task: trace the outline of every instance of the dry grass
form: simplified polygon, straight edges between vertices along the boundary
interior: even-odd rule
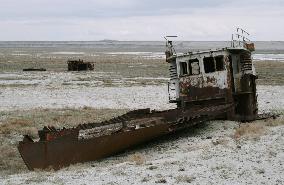
[[[275,118],[271,118],[262,120],[259,120],[247,123],[240,123],[238,128],[236,128],[233,136],[235,139],[239,139],[244,137],[247,138],[257,138],[262,135],[265,134],[269,127],[284,125],[284,118],[283,111],[279,116]]]
[[[192,183],[195,179],[195,177],[184,175],[180,175],[175,178],[176,179],[176,183]]]
[[[99,54],[101,55],[92,56],[87,54],[85,55],[72,56],[72,58],[77,59],[79,58],[88,61],[93,62],[94,66],[96,72],[111,72],[114,74],[120,74],[124,77],[155,77],[168,76],[168,64],[162,59],[147,59],[131,55],[115,55],[117,56]],[[34,67],[41,67],[45,68],[49,71],[67,71],[67,60],[70,59],[70,55],[62,55],[55,57],[51,54],[46,58],[37,57],[33,56],[19,56],[21,57],[11,55],[12,51],[9,50],[0,52],[5,53],[5,55],[0,55],[0,71],[22,71],[23,68]],[[89,52],[93,53],[93,51],[83,51],[89,54]],[[46,52],[44,51],[36,51],[39,52]],[[49,48],[43,48],[45,50]],[[29,52],[34,52],[32,51],[26,51]]]
[[[218,138],[220,139],[212,140],[212,144],[215,145],[220,145],[227,146],[229,142],[229,140],[224,138]]]
[[[64,126],[67,127],[72,127],[82,123],[103,121],[103,120],[120,115],[126,112],[127,110],[96,109],[85,107],[81,109],[37,109],[25,111],[20,111],[0,112],[0,118],[1,122],[0,133],[0,175],[18,173],[27,170],[23,162],[17,149],[17,143],[21,140],[23,135],[28,134],[34,138],[38,138],[37,133],[38,129],[42,129],[46,125],[52,125],[60,128]]]
[[[166,84],[168,80],[163,78],[169,78],[168,64],[160,59],[146,59],[134,57],[130,55],[116,56],[100,55],[95,57],[85,56],[79,57],[86,61],[94,61],[95,72],[83,72],[72,74],[72,76],[78,78],[77,85],[85,86],[89,86],[97,82],[96,86],[98,85],[102,85],[107,87],[121,85],[127,86],[140,85],[149,85]],[[22,76],[28,72],[22,72],[22,69],[28,67],[32,67],[35,59],[25,59],[25,57],[15,59],[11,58],[11,62],[7,63],[7,58],[2,60],[0,55],[0,71],[10,72],[21,71],[21,77],[2,77],[1,79],[5,81],[20,80],[28,80]],[[67,70],[67,64],[68,56],[61,56],[64,58],[57,58],[52,60],[37,58],[36,60],[40,63],[42,67],[47,68],[47,72],[30,72],[35,75],[28,78],[37,80],[44,78],[44,76],[54,72],[57,73],[61,73]],[[0,84],[3,88],[8,87],[17,87],[24,88],[30,86],[37,86],[40,84],[11,84]],[[61,84],[67,86],[70,85],[74,85],[73,82],[67,81]],[[99,73],[108,74],[106,75],[96,75]],[[154,79],[161,77],[163,79]]]
[[[258,77],[257,84],[260,85],[284,85],[284,62],[270,61],[256,61],[258,62],[254,62],[254,63]]]
[[[3,174],[9,174],[18,173],[26,170],[26,168],[20,157],[20,155],[17,150],[16,145],[12,144],[2,144],[0,147],[0,154],[1,152],[0,159],[0,175]]]
[[[281,115],[276,119],[269,119],[265,121],[265,125],[268,126],[277,126],[284,125],[284,115],[283,114]]]
[[[145,156],[139,153],[136,153],[129,156],[129,161],[135,163],[136,165],[140,165],[145,164],[146,161]]]
[[[46,174],[38,173],[36,175],[31,177],[26,180],[25,179],[25,184],[37,184],[46,183],[48,179],[46,176]]]
[[[266,130],[265,126],[262,124],[257,123],[253,122],[254,123],[246,123],[242,124],[235,130],[234,137],[236,139],[240,139],[242,137],[258,137],[262,135]]]
[[[84,107],[80,109],[36,109],[25,111],[26,110],[20,111],[0,112],[0,117],[4,117],[4,120],[2,120],[2,126],[0,129],[0,134],[9,134],[14,131],[24,131],[24,128],[39,129],[44,126],[49,125],[57,127],[72,127],[82,123],[103,121],[104,120],[127,112],[127,110],[98,109],[94,109],[89,107]],[[30,132],[33,133],[33,131]]]
[[[32,134],[33,132],[34,127],[31,126],[34,124],[31,120],[25,119],[12,119],[8,121],[2,125],[1,124],[0,130],[0,134],[10,134],[16,131],[20,133],[27,134]],[[32,130],[26,129],[28,128],[32,128]]]
[[[147,59],[131,55],[120,55],[114,56],[101,54],[96,56],[88,55],[93,53],[93,51],[86,50],[86,55],[72,56],[72,58],[80,58],[86,61],[94,62],[95,72],[110,72],[110,78],[105,80],[105,85],[108,86],[114,85],[111,79],[115,79],[118,76],[122,76],[119,78],[150,77],[162,77],[167,78],[169,77],[168,68],[168,64],[162,59]],[[10,54],[14,51],[9,49],[0,51],[6,55],[0,55],[0,71],[22,71],[23,68],[32,67],[44,67],[49,71],[58,72],[67,71],[67,65],[66,61],[71,57],[70,55],[65,55],[55,56],[50,54],[44,58],[39,57],[35,57],[34,51],[30,51],[27,47],[26,52],[32,54],[29,56],[14,56]],[[275,61],[256,61],[254,64],[259,78],[256,82],[260,85],[284,85],[284,63]],[[136,80],[140,84],[151,84],[154,80]],[[35,52],[44,52],[49,48],[41,48],[45,51],[39,50]],[[155,82],[153,83],[158,84],[160,82]],[[166,81],[162,81],[162,83],[166,83]],[[87,78],[86,81],[90,81]]]

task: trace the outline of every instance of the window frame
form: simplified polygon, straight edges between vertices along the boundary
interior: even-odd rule
[[[215,56],[203,57],[203,64],[204,72],[205,74],[210,73],[218,72],[220,71],[224,71],[225,69],[225,62],[224,60],[225,56],[223,55],[217,55]],[[222,60],[218,60],[218,64],[221,61],[222,63],[222,68],[219,68],[219,66],[217,70],[217,62],[216,58],[221,58]],[[204,60],[208,60],[206,59],[210,58],[214,60],[211,60],[211,64],[209,60],[207,61]],[[209,67],[211,67],[211,68],[208,68],[208,65],[208,64],[212,65],[210,66]],[[210,71],[209,71],[205,69],[211,69]],[[212,66],[213,67],[214,67],[213,70],[212,70]]]
[[[196,58],[192,59],[188,60],[188,62],[189,66],[188,64],[189,71],[189,75],[192,76],[196,75],[200,75],[201,71],[200,68],[200,64],[198,58]],[[198,67],[198,74],[193,74],[193,72],[192,68],[193,70],[192,65],[193,63],[197,63]]]
[[[180,63],[179,61],[179,66],[180,70],[179,68],[179,74],[180,76],[184,76],[189,75],[189,73],[188,62],[186,61],[181,61]],[[184,73],[184,69],[186,69],[186,73]],[[185,67],[184,64],[186,65],[186,68],[183,67]]]
[[[216,72],[215,60],[213,56],[208,56],[210,57],[204,57],[203,60],[204,73],[212,73]],[[213,67],[213,71],[211,70],[208,72],[206,72],[206,69],[211,69],[212,69],[212,68],[208,68],[207,66],[208,66],[207,63],[211,65],[208,67],[210,67],[214,66]],[[211,61],[207,60],[207,59],[211,58],[214,60],[209,60]],[[213,62],[213,65],[212,64]]]
[[[225,61],[224,60],[225,56],[223,55],[218,55],[214,57],[215,63],[215,71],[224,71],[225,69]],[[222,62],[222,68],[218,69],[220,68],[217,68],[218,64],[217,66],[217,62],[216,58],[220,58],[223,60],[217,60]]]

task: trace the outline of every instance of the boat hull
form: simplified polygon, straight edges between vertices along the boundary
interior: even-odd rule
[[[109,135],[96,138],[86,139],[80,140],[76,140],[72,137],[66,138],[61,138],[51,141],[36,142],[26,143],[20,143],[18,147],[22,157],[29,170],[40,169],[46,169],[50,168],[55,169],[59,169],[65,166],[72,164],[95,160],[103,158],[124,150],[128,148],[136,145],[153,139],[162,135],[167,134],[171,132],[169,126],[165,124],[161,124],[156,126],[118,133],[113,135]]]
[[[107,122],[97,123],[93,123],[81,125],[75,128],[58,130],[54,128],[45,128],[39,132],[40,141],[33,141],[29,136],[25,135],[23,141],[19,142],[18,149],[25,163],[29,170],[40,169],[47,169],[51,168],[56,170],[71,164],[97,160],[114,154],[122,151],[136,145],[149,141],[153,139],[194,125],[205,121],[212,120],[218,117],[226,115],[226,112],[231,105],[229,104],[213,106],[200,109],[182,110],[177,109],[159,112],[147,112],[150,110],[138,110],[139,113],[135,112],[131,112]],[[118,124],[120,127],[116,128]]]

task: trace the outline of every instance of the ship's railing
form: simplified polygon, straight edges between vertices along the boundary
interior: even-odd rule
[[[249,38],[248,40],[248,36],[250,35],[248,32],[241,28],[237,28],[237,32],[234,34],[232,34],[231,47],[234,48],[245,48],[251,51],[254,51],[255,50],[254,43],[253,44]]]

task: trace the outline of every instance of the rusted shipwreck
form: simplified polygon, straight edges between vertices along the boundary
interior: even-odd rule
[[[93,64],[90,62],[84,62],[83,60],[79,59],[77,60],[69,60],[67,61],[68,67],[68,71],[79,71],[94,70],[94,64]]]
[[[45,127],[38,132],[39,136],[39,140],[35,141],[26,134],[18,146],[19,151],[28,169],[33,170],[38,168],[43,169],[49,168],[58,169],[71,164],[99,159],[124,150],[130,147],[153,139],[166,134],[172,133],[205,121],[217,119],[225,119],[245,121],[249,121],[257,119],[258,114],[256,88],[256,76],[252,62],[251,53],[254,49],[253,43],[246,41],[243,36],[243,39],[235,40],[233,39],[230,47],[205,51],[198,51],[181,54],[176,54],[171,41],[167,40],[166,61],[170,65],[169,97],[169,101],[177,105],[177,109],[162,111],[158,111],[147,109],[142,109],[131,111],[125,114],[107,121],[96,123],[81,124],[73,128],[69,128],[57,129],[53,127]]]

